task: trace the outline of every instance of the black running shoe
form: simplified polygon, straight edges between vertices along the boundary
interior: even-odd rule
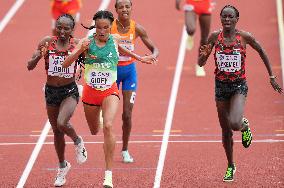
[[[226,182],[230,182],[234,181],[234,175],[236,171],[236,166],[234,163],[233,166],[228,166],[228,167],[224,176],[223,181]]]
[[[245,118],[243,118],[242,121],[243,121],[243,125],[244,129],[240,132],[242,132],[242,145],[246,148],[247,148],[251,145],[252,139],[252,135],[251,131],[249,127],[249,123],[247,119]]]

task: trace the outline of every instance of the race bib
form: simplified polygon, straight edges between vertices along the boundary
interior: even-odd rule
[[[225,54],[220,53],[216,53],[217,64],[218,68],[220,71],[229,72],[236,72],[240,70],[241,70],[241,55],[240,53],[227,55]]]
[[[69,67],[65,68],[62,67],[62,63],[64,62],[65,58],[65,56],[59,56],[51,54],[50,54],[49,58],[49,62],[48,75],[51,76],[55,76],[67,78],[72,78],[74,76],[75,70],[75,62],[72,63]]]
[[[88,85],[95,89],[104,90],[110,88],[112,88],[111,87],[113,83],[112,78],[112,74],[109,72],[105,72],[93,70],[93,71],[90,72],[88,81],[87,82]]]
[[[134,52],[134,44],[120,44],[120,46],[121,46],[132,52],[133,50]],[[128,56],[119,55],[119,61],[130,61],[132,58]]]

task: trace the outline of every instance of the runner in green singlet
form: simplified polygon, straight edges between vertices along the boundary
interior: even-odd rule
[[[106,168],[104,181],[103,183],[104,187],[113,187],[112,178],[112,169],[113,157],[115,146],[115,137],[112,129],[114,120],[118,107],[119,99],[117,86],[116,82],[117,76],[118,51],[136,59],[137,60],[143,63],[153,63],[157,60],[151,56],[147,56],[141,57],[118,45],[119,37],[116,35],[110,35],[111,26],[114,19],[112,13],[108,11],[98,11],[93,18],[95,25],[86,29],[91,29],[96,28],[96,33],[90,37],[81,40],[74,51],[68,56],[63,64],[63,67],[67,67],[82,54],[85,56],[85,70],[84,77],[86,82],[84,86],[82,99],[84,106],[85,116],[90,130],[93,135],[97,134],[99,129],[99,119],[100,109],[102,109],[103,123],[104,143],[103,148],[104,148]]]

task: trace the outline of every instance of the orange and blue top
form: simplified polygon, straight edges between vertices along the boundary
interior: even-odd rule
[[[121,33],[119,32],[117,27],[119,23],[120,22],[116,19],[113,23],[111,30],[111,33],[114,34],[118,34],[121,38],[121,39],[118,44],[123,47],[127,49],[132,52],[134,51],[135,47],[135,37],[136,39],[135,32],[135,21],[131,20],[130,21],[130,27],[127,33]],[[119,59],[118,66],[125,66],[133,63],[134,62],[134,58],[121,54],[119,54]]]

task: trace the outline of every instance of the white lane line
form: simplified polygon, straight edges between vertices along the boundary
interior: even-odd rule
[[[49,122],[50,121],[47,121],[38,140],[34,149],[31,155],[24,171],[18,183],[17,188],[22,188],[24,186],[27,179],[33,166],[40,151],[43,145],[47,135],[51,126]]]
[[[284,87],[284,31],[283,20],[284,22],[283,17],[283,7],[282,0],[276,0],[277,8],[277,13],[278,25],[279,35],[280,51],[281,63],[282,71],[282,75],[283,89]]]
[[[221,140],[177,140],[173,141],[168,141],[168,143],[220,143],[223,141]],[[280,143],[284,142],[284,140],[282,139],[263,139],[255,140],[254,138],[253,143]],[[134,141],[129,141],[129,143],[136,144],[158,143],[162,143],[162,141],[158,140],[138,140]],[[28,145],[34,145],[38,143],[27,142],[29,143],[18,142],[20,143],[0,143],[0,146],[11,146]],[[105,143],[103,141],[91,142],[86,142],[84,141],[85,144],[101,144]],[[55,143],[53,142],[44,142],[43,145],[52,145]],[[66,142],[66,144],[74,145],[74,142]],[[240,143],[243,141],[239,140],[234,140],[234,142]],[[118,144],[122,144],[122,141],[117,141],[116,143]]]
[[[40,150],[41,150],[43,143],[44,145],[44,140],[45,140],[48,134],[49,130],[51,126],[49,122],[45,124],[45,126],[38,141],[39,144],[36,145],[31,156],[27,165],[23,173],[17,186],[17,188],[21,188],[24,186],[27,179],[34,164],[38,155]],[[106,9],[110,2],[110,0],[102,0],[100,5],[99,10],[104,9]],[[50,125],[47,125],[48,124]]]
[[[162,144],[161,147],[158,164],[155,177],[154,188],[159,188],[164,165],[165,158],[167,150],[168,142],[173,118],[176,100],[177,96],[182,69],[184,61],[185,53],[186,47],[185,49],[186,44],[187,34],[184,26],[182,32],[181,42],[179,50],[175,73],[171,91],[170,99],[167,114],[164,131]]]
[[[9,22],[20,7],[21,7],[25,0],[17,0],[8,12],[0,23],[0,33],[1,33]]]

